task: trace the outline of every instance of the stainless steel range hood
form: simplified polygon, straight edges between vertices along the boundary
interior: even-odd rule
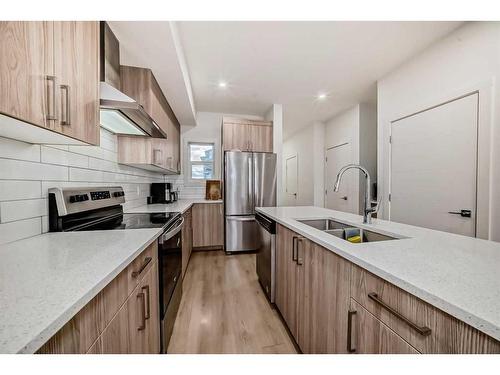
[[[167,138],[166,134],[163,133],[159,127],[139,103],[120,91],[120,69],[119,42],[106,22],[102,21],[100,27],[100,72],[101,76],[100,83],[100,123],[102,127],[116,134],[121,134],[143,136],[149,136],[159,138]]]

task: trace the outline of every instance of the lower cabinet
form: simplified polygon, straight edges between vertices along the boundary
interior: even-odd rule
[[[157,246],[156,241],[147,248],[124,270],[114,279],[95,297],[75,315],[72,319],[41,347],[37,353],[54,354],[81,354],[85,353],[94,354],[146,353],[155,354],[160,352],[160,333]]]
[[[349,306],[349,282],[350,264],[339,256],[279,225],[277,232],[276,290],[276,304],[301,350],[305,353],[346,353],[347,326],[346,312]]]
[[[193,241],[192,218],[192,209],[190,208],[183,214],[184,220],[184,225],[182,231],[182,277],[184,277],[188,265],[192,250]]]
[[[348,316],[348,333],[347,348],[349,352],[361,354],[418,354],[419,352],[400,337],[394,332],[355,301],[351,299],[351,304]]]
[[[278,224],[276,238],[276,305],[296,342],[303,353],[362,353],[366,354],[399,353],[409,354],[424,353],[500,353],[500,342],[384,280],[292,231]]]
[[[192,248],[222,248],[224,244],[223,208],[222,203],[197,203],[192,206],[192,227],[197,229],[193,231],[193,239]]]

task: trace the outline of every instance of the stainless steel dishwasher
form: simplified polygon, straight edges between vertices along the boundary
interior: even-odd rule
[[[275,303],[275,280],[276,258],[276,242],[275,238],[276,232],[276,224],[274,221],[260,213],[255,213],[255,219],[259,224],[260,238],[261,242],[256,255],[256,270],[259,281],[267,297],[271,303]]]

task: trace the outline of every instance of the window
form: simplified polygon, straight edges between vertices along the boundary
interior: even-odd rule
[[[202,143],[188,142],[188,170],[190,174],[190,179],[193,181],[201,181],[214,178],[214,143]]]

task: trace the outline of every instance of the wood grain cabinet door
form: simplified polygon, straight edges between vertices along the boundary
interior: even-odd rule
[[[273,152],[273,127],[268,125],[247,125],[248,138],[250,143],[250,151],[257,152]]]
[[[192,246],[195,247],[223,247],[224,241],[223,212],[221,203],[203,203],[193,205],[192,210],[193,241]]]
[[[298,275],[297,264],[295,260],[294,250],[295,242],[294,238],[295,233],[278,224],[276,238],[276,304],[281,314],[294,338],[298,341],[298,284],[297,286]]]
[[[55,114],[55,103],[53,96],[56,88],[53,81],[49,76],[54,76],[53,22],[41,22],[1,21],[0,26],[0,112],[16,118],[39,126],[51,128],[55,122],[48,119]]]
[[[99,21],[55,21],[54,26],[54,58],[55,74],[57,78],[56,102],[59,109],[57,116],[57,125],[55,130],[72,137],[88,143],[98,145],[99,139]]]
[[[145,304],[145,318],[146,324],[144,335],[145,333],[145,342],[144,353],[151,354],[158,354],[160,351],[160,333],[159,291],[158,284],[159,286],[158,273],[158,264],[156,261],[150,270],[145,276],[141,283],[141,290],[144,294]]]
[[[350,322],[350,336],[348,344],[351,352],[359,354],[419,354],[419,352],[389,328],[355,301],[351,298],[351,315],[349,316]]]
[[[299,271],[298,282],[299,296],[298,325],[299,329],[298,344],[303,352],[313,354],[326,353],[333,354],[346,353],[347,321],[347,312],[349,308],[350,263],[332,252],[306,239],[300,239],[297,244]]]
[[[230,123],[223,123],[223,147],[224,151],[236,150],[243,151],[250,151],[250,141],[249,136],[248,125],[244,124]]]

